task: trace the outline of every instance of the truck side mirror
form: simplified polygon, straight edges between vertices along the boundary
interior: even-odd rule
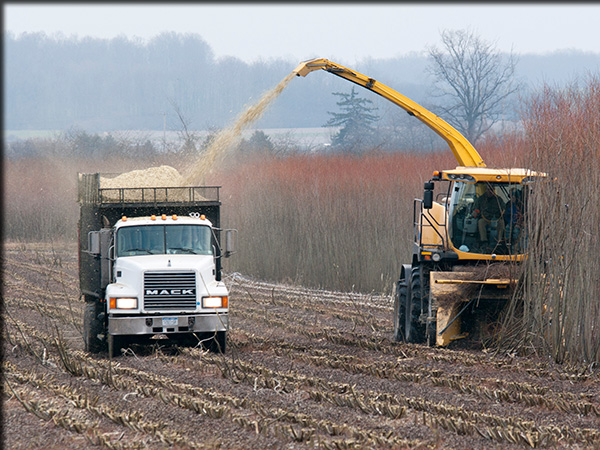
[[[425,188],[423,199],[423,208],[426,209],[431,209],[433,205],[433,195],[434,183],[432,182],[428,182],[424,183],[424,190]]]
[[[90,231],[88,234],[88,246],[86,252],[91,254],[94,255],[99,255],[100,253],[100,232],[98,231]]]
[[[233,229],[225,230],[225,251],[223,255],[224,257],[228,257],[232,255],[232,254],[236,252],[236,248],[237,230]]]

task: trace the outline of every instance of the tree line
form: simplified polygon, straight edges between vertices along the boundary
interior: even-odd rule
[[[225,127],[247,105],[251,104],[288,74],[300,62],[281,59],[261,60],[250,64],[233,57],[216,57],[208,43],[199,34],[164,32],[147,41],[122,36],[110,39],[68,37],[41,33],[4,34],[5,66],[5,130],[66,130],[73,127],[92,132],[119,130],[180,130],[182,117],[189,129],[202,130]],[[335,92],[350,93],[347,81],[328,76],[312,76],[290,84],[257,125],[257,128],[288,128],[321,127],[329,121],[328,113],[337,111]],[[355,68],[383,82],[426,107],[430,107],[436,102],[432,94],[432,79],[426,77],[428,56],[408,55],[402,57],[383,60],[365,59]],[[600,54],[579,54],[575,53],[521,57],[515,72],[516,78],[547,82],[552,75],[544,72],[550,70],[563,81],[575,73],[600,67]],[[361,96],[371,98],[383,121],[380,125],[388,128],[401,127],[404,136],[410,136],[417,125],[404,123],[406,114],[382,100],[361,92]],[[561,58],[569,61],[568,71],[558,62]],[[519,67],[526,68],[527,73],[519,72]]]
[[[107,39],[48,36],[43,33],[31,33],[15,36],[5,33],[5,129],[51,129],[62,130],[75,127],[91,131],[138,129],[179,129],[180,120],[174,109],[178,109],[193,129],[223,128],[247,104],[255,100],[285,77],[299,63],[275,59],[248,64],[233,57],[215,58],[211,48],[198,34],[161,33],[147,42],[123,37]],[[332,100],[328,102],[329,81],[315,78],[302,83],[301,89],[290,88],[284,95],[285,111],[278,105],[274,105],[264,127],[304,127],[319,126]],[[302,104],[303,96],[310,96],[316,106],[313,111],[323,111],[319,119],[305,109],[288,106]],[[318,104],[324,98],[325,104]]]

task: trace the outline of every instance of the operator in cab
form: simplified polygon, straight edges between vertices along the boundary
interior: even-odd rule
[[[486,183],[484,193],[477,197],[474,203],[474,210],[472,216],[478,220],[478,229],[481,247],[491,250],[492,246],[489,241],[490,236],[487,231],[491,228],[494,232],[494,240],[497,242],[502,241],[505,227],[503,217],[505,205],[501,198],[497,195],[492,184]]]

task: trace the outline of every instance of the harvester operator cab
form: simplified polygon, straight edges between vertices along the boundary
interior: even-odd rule
[[[461,251],[486,254],[492,253],[503,254],[513,254],[524,249],[520,242],[520,228],[522,224],[523,205],[521,200],[524,186],[517,184],[485,182],[470,183],[455,181],[452,187],[451,197],[448,214],[449,220],[449,236],[453,246]]]

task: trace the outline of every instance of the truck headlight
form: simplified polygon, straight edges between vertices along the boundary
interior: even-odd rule
[[[214,297],[203,297],[202,300],[202,307],[205,308],[226,308],[228,304],[228,297],[226,296],[216,296]]]
[[[110,309],[137,309],[137,298],[125,297],[119,297],[117,298],[110,298],[109,305]]]

